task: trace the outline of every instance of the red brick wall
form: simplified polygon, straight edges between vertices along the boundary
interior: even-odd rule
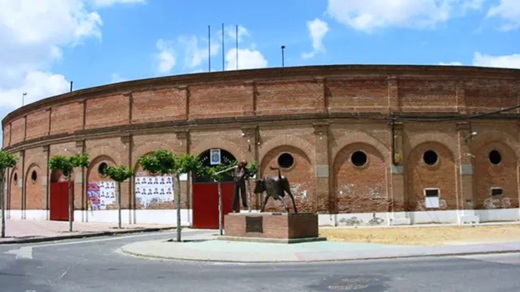
[[[386,166],[381,153],[372,146],[362,143],[356,143],[349,145],[339,152],[336,158],[333,169],[334,177],[334,190],[339,213],[381,212],[388,212],[386,177]],[[361,166],[357,166],[352,163],[352,154],[357,151],[361,151],[365,153],[367,157],[367,161],[365,165]]]
[[[299,82],[295,81],[281,81],[283,82],[269,83],[263,83],[257,84],[257,114],[260,115],[287,114],[310,113],[315,112],[324,107],[322,103],[324,92],[323,85],[321,82],[313,81],[303,81]]]
[[[398,81],[399,102],[403,111],[416,112],[451,112],[456,111],[457,102],[456,95],[456,81],[450,80],[410,80],[403,78]]]
[[[205,85],[203,86],[191,86],[190,89],[189,105],[190,117],[192,119],[204,118],[227,117],[242,116],[248,114],[252,114],[253,110],[253,92],[251,86],[243,85],[227,85],[221,86]]]
[[[270,170],[270,166],[275,167],[279,167],[278,162],[279,155],[283,153],[290,153],[294,158],[294,166],[288,169],[282,169],[281,174],[287,177],[291,186],[296,203],[299,212],[309,212],[313,210],[316,202],[315,193],[315,189],[314,168],[312,163],[303,151],[294,147],[288,146],[280,146],[269,152],[263,159],[260,165],[260,172],[262,176],[269,175],[278,175],[277,170]],[[265,212],[280,212],[285,211],[283,205],[280,201],[276,201],[271,198],[266,206]],[[292,202],[286,194],[285,201],[291,212],[293,212]]]
[[[25,117],[21,117],[13,121],[11,127],[12,127],[11,132],[11,145],[18,143],[23,141],[25,136]]]
[[[10,130],[10,125],[8,124],[3,130],[3,141],[2,139],[3,144],[2,148],[3,148],[7,147],[10,143],[10,134],[11,134]]]
[[[46,199],[45,196],[44,189],[42,184],[43,174],[41,170],[38,166],[32,166],[27,173],[26,180],[26,210],[40,210],[45,209],[44,203]],[[33,181],[32,175],[34,171],[36,174],[36,180]]]
[[[475,181],[475,186],[476,208],[482,209],[518,208],[518,195],[517,172],[517,159],[515,153],[507,146],[498,142],[491,142],[475,151],[475,167],[474,171]],[[489,159],[489,153],[493,150],[497,150],[501,156],[501,162],[496,165],[492,164]],[[492,187],[499,187],[503,189],[503,196],[491,196],[490,191]]]
[[[27,133],[26,138],[27,140],[48,135],[49,131],[49,110],[41,110],[32,113],[27,116]]]
[[[424,193],[424,188],[439,188],[441,204],[439,209],[432,210],[452,210],[457,208],[456,193],[456,168],[454,158],[454,154],[444,146],[438,143],[432,142],[428,142],[419,145],[413,149],[409,155],[405,165],[407,170],[405,184],[408,189],[407,198],[408,210],[413,211],[419,211],[430,210],[425,207],[424,202],[425,198]],[[429,150],[434,150],[438,156],[438,162],[432,166],[426,164],[423,160],[424,153]]]
[[[71,103],[52,107],[51,118],[51,134],[56,134],[68,132],[72,132],[83,128],[83,102],[71,102]]]
[[[518,81],[502,80],[493,80],[477,79],[475,80],[465,82],[465,96],[467,108],[471,112],[483,112],[497,110],[518,105],[518,91],[513,90],[515,86],[518,86]]]
[[[144,91],[139,91],[132,94],[133,99],[132,108],[132,123],[156,122],[161,121],[182,119],[186,119],[186,90],[171,88],[163,88],[159,89],[152,89]]]
[[[100,98],[92,99],[87,100],[86,119],[86,129],[99,128],[127,124],[129,118],[128,101],[128,96],[116,95],[113,96],[108,96]]]
[[[388,87],[386,78],[382,79],[370,79],[368,78],[364,80],[328,80],[327,83],[328,104],[331,112],[343,112],[347,111],[366,112],[384,112],[388,107],[388,103],[387,99],[388,95]]]
[[[20,210],[21,208],[21,189],[20,187],[22,183],[22,177],[20,171],[17,169],[13,171],[15,172],[11,172],[11,176],[10,195],[10,204],[7,208],[15,210]],[[17,180],[14,179],[15,175],[16,173],[17,179]]]

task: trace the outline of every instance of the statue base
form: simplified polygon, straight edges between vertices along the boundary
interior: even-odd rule
[[[255,242],[292,243],[325,240],[325,238],[319,237],[318,216],[312,213],[231,213],[225,216],[225,235],[217,238],[223,240],[231,240]]]

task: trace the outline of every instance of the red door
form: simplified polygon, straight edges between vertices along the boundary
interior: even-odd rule
[[[50,190],[50,220],[65,221],[69,221],[69,212],[68,186],[68,182],[52,182]]]
[[[206,229],[219,229],[218,206],[218,183],[195,183],[193,186],[193,228]],[[231,212],[232,212],[232,206],[234,183],[232,182],[221,182],[222,190],[223,216]]]

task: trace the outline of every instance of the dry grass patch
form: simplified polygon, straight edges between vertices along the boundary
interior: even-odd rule
[[[379,243],[405,245],[448,245],[472,243],[505,242],[520,241],[520,225],[515,225],[455,226],[440,226],[426,227],[426,226],[374,228],[368,227],[364,228],[360,227],[356,228],[336,228],[320,229],[320,236],[323,236],[332,241],[365,242],[370,243]]]

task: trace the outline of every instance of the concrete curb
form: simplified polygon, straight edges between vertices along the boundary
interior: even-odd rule
[[[405,259],[442,257],[459,256],[484,255],[520,253],[520,249],[502,250],[489,251],[455,252],[425,254],[397,255],[366,257],[355,257],[332,259],[293,260],[267,260],[263,261],[247,260],[219,259],[202,259],[183,257],[185,258],[177,257],[165,256],[145,254],[127,250],[124,246],[119,249],[123,254],[135,257],[149,259],[164,260],[190,262],[217,263],[240,264],[294,264],[317,263],[331,263],[355,261],[378,260]]]
[[[156,232],[168,230],[173,230],[177,228],[173,227],[162,227],[160,228],[145,228],[141,229],[121,230],[108,231],[88,233],[84,233],[58,236],[40,237],[17,239],[10,240],[0,241],[0,245],[16,244],[33,243],[53,241],[57,241],[70,239],[89,238],[93,237],[112,236],[123,234],[147,233],[152,232]]]

